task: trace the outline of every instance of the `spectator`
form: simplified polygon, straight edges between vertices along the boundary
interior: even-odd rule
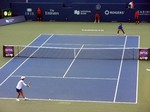
[[[100,15],[101,14],[97,13],[96,12],[95,17],[94,23],[97,23],[95,22],[99,23],[100,21]]]
[[[136,11],[134,15],[136,25],[137,24],[139,24],[139,11]]]
[[[134,0],[131,1],[130,3],[129,1],[128,8],[132,9],[135,8],[135,4]]]
[[[42,21],[42,11],[39,7],[37,10],[37,19],[38,21]]]

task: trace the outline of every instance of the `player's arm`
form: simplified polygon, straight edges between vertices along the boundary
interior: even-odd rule
[[[22,84],[27,87],[30,87],[30,81],[27,85],[23,80]]]

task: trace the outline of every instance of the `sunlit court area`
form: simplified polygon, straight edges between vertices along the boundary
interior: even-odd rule
[[[42,112],[40,111],[47,112],[150,112],[150,58],[150,8],[150,2],[147,0],[117,0],[113,1],[109,0],[56,0],[1,0],[0,3],[0,81],[0,112]]]

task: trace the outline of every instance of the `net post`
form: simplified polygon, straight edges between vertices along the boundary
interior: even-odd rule
[[[74,48],[74,57],[72,58],[75,58],[76,54],[76,48]]]
[[[19,58],[19,46],[17,46],[16,50],[17,48],[17,55]]]
[[[134,59],[134,54],[135,52],[134,51],[135,49],[133,47],[133,61]]]

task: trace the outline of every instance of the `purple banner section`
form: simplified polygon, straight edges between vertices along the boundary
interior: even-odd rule
[[[24,16],[17,16],[15,17],[11,17],[0,19],[0,26],[12,24],[26,21]]]

